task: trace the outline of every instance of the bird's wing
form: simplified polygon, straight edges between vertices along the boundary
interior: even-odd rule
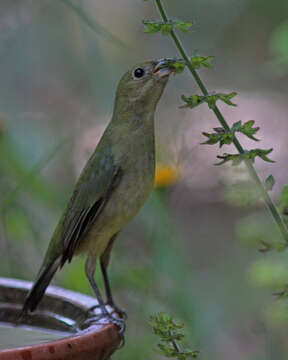
[[[98,216],[102,211],[114,190],[118,185],[121,180],[122,174],[121,167],[115,165],[111,154],[104,154],[100,151],[96,151],[87,164],[82,173],[76,185],[74,192],[62,217],[56,231],[56,235],[58,246],[60,239],[61,247],[61,267],[67,261],[71,261],[75,250],[83,237],[89,230],[91,226],[96,220]]]

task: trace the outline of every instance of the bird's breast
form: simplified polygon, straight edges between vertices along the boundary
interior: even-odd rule
[[[124,164],[122,169],[123,173],[120,183],[112,195],[105,208],[105,216],[112,217],[111,221],[119,226],[119,228],[124,226],[140,209],[144,204],[147,198],[153,189],[155,170],[155,160],[154,151],[145,151],[140,154],[134,156],[132,160]]]
[[[97,255],[101,255],[105,249],[111,237],[118,232],[134,217],[144,204],[153,188],[155,171],[155,161],[154,138],[148,140],[148,145],[143,138],[134,138],[126,142],[120,153],[116,147],[116,166],[121,167],[122,173],[120,181],[111,194],[102,211],[96,219],[83,244],[86,251],[92,252]]]

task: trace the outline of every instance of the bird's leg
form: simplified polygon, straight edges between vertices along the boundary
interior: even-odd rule
[[[95,281],[94,276],[96,269],[96,262],[97,258],[96,256],[88,255],[85,265],[85,272],[91,286],[97,299],[99,305],[95,307],[100,307],[103,314],[108,316],[108,312],[105,306],[105,304],[102,297],[98,287]]]
[[[106,304],[111,306],[115,312],[119,314],[121,318],[122,318],[125,320],[127,319],[127,315],[126,312],[115,304],[112,294],[111,289],[110,283],[107,271],[107,263],[106,265],[105,260],[102,255],[100,258],[101,271],[102,271],[106,295],[107,299]]]
[[[125,330],[125,324],[123,320],[124,319],[118,319],[112,316],[107,310],[104,302],[98,287],[95,281],[94,276],[96,268],[96,262],[97,258],[96,256],[88,255],[85,265],[85,272],[87,277],[96,297],[99,304],[100,309],[101,307],[102,317],[108,318],[109,320],[120,328],[120,333],[121,337],[122,337]],[[99,316],[90,318],[85,322],[86,324],[94,321],[99,320]]]
[[[104,282],[105,289],[107,300],[106,299],[106,304],[111,306],[113,308],[114,312],[118,313],[121,318],[125,320],[127,319],[127,315],[125,311],[116,305],[115,304],[112,295],[112,293],[108,276],[107,269],[109,264],[111,251],[116,238],[118,234],[119,233],[115,233],[111,238],[108,244],[108,245],[103,253],[100,258],[100,264]]]

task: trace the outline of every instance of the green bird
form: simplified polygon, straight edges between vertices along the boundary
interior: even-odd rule
[[[148,61],[134,67],[123,75],[118,85],[112,118],[94,152],[88,161],[77,182],[71,198],[56,228],[51,240],[43,262],[33,286],[26,298],[22,311],[22,315],[36,309],[56,271],[76,255],[87,254],[85,269],[86,275],[98,301],[102,314],[118,325],[122,322],[110,314],[105,307],[107,303],[119,314],[122,321],[125,317],[125,312],[115,305],[112,294],[107,273],[111,249],[117,236],[122,229],[137,213],[143,205],[153,188],[155,169],[154,116],[157,104],[167,83],[169,76],[173,71],[170,58],[157,61]],[[96,267],[96,261],[99,257],[103,277],[107,301],[104,302],[94,278]]]

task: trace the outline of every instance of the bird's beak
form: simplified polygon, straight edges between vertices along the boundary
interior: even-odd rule
[[[153,75],[155,75],[160,78],[166,77],[170,75],[173,72],[175,72],[175,70],[171,64],[176,60],[170,59],[160,59],[153,69]]]

